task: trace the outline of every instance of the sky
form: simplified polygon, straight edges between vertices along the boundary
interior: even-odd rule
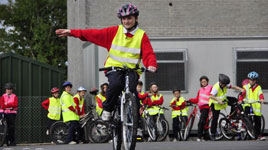
[[[0,0],[0,4],[7,4],[8,2],[8,0]]]

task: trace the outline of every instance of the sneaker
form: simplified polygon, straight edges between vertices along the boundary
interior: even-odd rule
[[[111,118],[111,112],[106,111],[104,110],[102,114],[102,116],[101,116],[103,121],[109,121]]]
[[[261,141],[265,141],[267,139],[263,136],[259,136],[258,139]]]
[[[178,141],[175,137],[173,140],[173,142],[177,142]]]
[[[73,141],[72,141],[67,144],[72,145],[77,144],[77,142]]]
[[[57,143],[62,144],[65,142],[61,140],[57,140]]]
[[[142,137],[143,136],[142,131],[142,129],[138,128],[137,131],[137,136],[141,136]]]
[[[201,142],[201,139],[199,138],[198,137],[196,141],[198,142]]]

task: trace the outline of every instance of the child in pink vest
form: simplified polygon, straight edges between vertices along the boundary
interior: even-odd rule
[[[6,93],[5,93],[1,96],[0,103],[0,114],[2,114],[4,113],[6,117],[8,128],[8,133],[6,139],[7,145],[10,146],[14,146],[16,145],[15,140],[15,122],[17,111],[18,103],[18,99],[17,97],[13,92],[14,87],[12,83],[6,83],[5,86]]]

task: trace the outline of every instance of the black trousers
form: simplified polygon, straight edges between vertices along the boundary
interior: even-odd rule
[[[121,71],[117,71],[115,72],[111,72],[107,74],[106,75],[106,76],[108,79],[109,84],[106,93],[106,101],[104,101],[103,106],[103,110],[110,112],[114,111],[114,107],[118,101],[121,93],[125,86],[125,77],[123,72]],[[136,88],[138,81],[139,76],[138,75],[135,71],[129,73],[129,87],[130,91],[136,95],[138,107],[138,109],[140,105],[138,102],[138,94]]]
[[[178,133],[181,129],[180,128],[180,122],[179,117],[175,117],[174,119],[173,117],[173,121],[172,125],[173,129],[173,135],[174,139],[178,139],[179,137],[178,138]],[[187,116],[182,116],[182,120],[185,122],[187,122],[188,118]]]
[[[254,126],[256,133],[257,138],[259,135],[260,137],[261,131],[261,117],[259,116],[254,115]],[[247,116],[250,112],[250,107],[245,107],[245,113]]]
[[[214,134],[216,133],[218,123],[219,113],[220,115],[220,110],[215,110],[214,105],[213,103],[211,106],[212,115],[213,115],[211,127],[211,133]]]
[[[16,114],[10,113],[12,114],[5,114],[8,128],[7,130],[7,134],[6,141],[8,144],[15,144],[15,126]]]
[[[66,124],[68,124],[68,134],[66,139],[64,143],[67,144],[72,141],[76,141],[78,142],[76,138],[76,137],[75,133],[78,132],[79,137],[81,134],[81,128],[79,122],[80,121],[70,121]]]
[[[200,138],[201,139],[203,135],[204,129],[206,122],[206,121],[208,117],[209,112],[209,108],[205,108],[205,109],[200,110],[201,114],[198,125],[198,138]]]
[[[48,119],[48,123],[47,130],[51,130],[50,129],[52,125],[53,124],[57,121],[59,120],[53,120],[49,118]]]

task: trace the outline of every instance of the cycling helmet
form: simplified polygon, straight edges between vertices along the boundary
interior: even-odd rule
[[[257,72],[253,71],[249,73],[248,76],[249,79],[258,79],[259,78],[259,74]]]
[[[72,88],[72,83],[68,81],[67,81],[63,83],[62,86],[63,88],[67,86],[71,86]]]
[[[108,86],[108,83],[103,83],[103,85],[102,83],[100,87],[103,88],[105,85]]]
[[[209,81],[208,77],[206,76],[201,76],[200,78],[200,82],[204,79],[208,81]]]
[[[80,92],[81,91],[87,91],[86,88],[85,88],[81,86],[76,90]]]
[[[123,5],[120,9],[119,7],[118,16],[118,18],[122,18],[123,17],[132,15],[137,16],[139,15],[139,11],[135,5],[130,3],[128,4]]]
[[[6,89],[14,89],[14,85],[11,83],[6,83],[4,87]]]
[[[176,88],[174,90],[173,88],[173,93],[177,91],[181,92],[182,91]]]
[[[223,74],[219,74],[219,82],[221,82],[221,83],[226,85],[230,83],[230,79],[227,75]]]
[[[54,86],[51,90],[51,92],[52,94],[60,91],[59,88],[55,87]]]

